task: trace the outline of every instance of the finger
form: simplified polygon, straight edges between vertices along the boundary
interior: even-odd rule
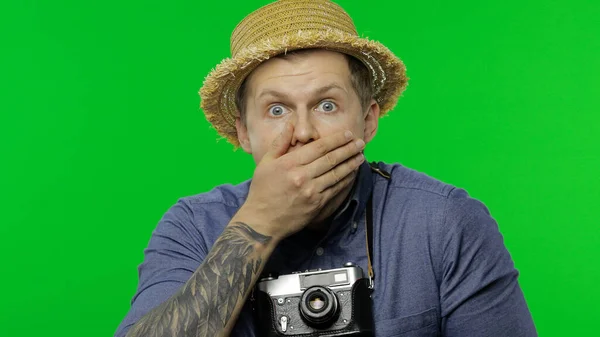
[[[293,134],[293,125],[287,121],[282,131],[275,139],[272,143],[270,149],[266,155],[267,156],[273,159],[275,159],[285,154],[289,148]]]
[[[350,176],[351,177],[353,172],[355,172],[360,165],[364,162],[364,157],[361,152],[332,169],[323,174],[314,180],[317,191],[323,192],[332,187],[342,182]]]
[[[336,183],[323,190],[321,193],[324,199],[329,200],[339,193],[345,188],[352,184],[357,175],[356,170],[348,174]]]
[[[349,131],[340,131],[328,137],[325,137],[301,147],[300,149],[294,152],[298,159],[298,164],[309,164],[333,150],[350,142],[355,136]]]
[[[309,177],[319,177],[347,160],[360,153],[365,148],[365,143],[361,138],[346,144],[345,145],[327,153],[313,162],[305,166],[308,173]]]

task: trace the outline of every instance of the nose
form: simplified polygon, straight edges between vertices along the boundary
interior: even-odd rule
[[[294,127],[294,134],[293,134],[291,146],[303,145],[315,140],[319,137],[317,129],[315,125],[312,117],[310,113],[300,113],[295,115],[295,120],[293,121]]]

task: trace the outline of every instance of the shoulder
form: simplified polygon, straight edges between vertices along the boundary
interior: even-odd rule
[[[247,180],[237,185],[225,184],[216,186],[207,192],[197,194],[184,197],[178,200],[193,207],[202,207],[208,205],[221,204],[227,207],[239,207],[244,201],[248,193],[248,189],[250,186],[250,180]]]
[[[250,184],[250,179],[237,185],[225,184],[217,186],[207,192],[188,196],[179,199],[174,208],[185,208],[194,223],[194,226],[201,230],[207,228],[211,228],[220,232],[229,221],[234,214],[241,206],[247,197]]]
[[[208,206],[212,207],[220,205],[227,207],[239,208],[246,198],[249,190],[250,180],[248,180],[236,185],[228,184],[219,185],[207,192],[197,194],[184,197],[179,199],[178,202],[183,203],[189,206],[193,209],[195,208],[202,209]]]
[[[450,194],[456,187],[431,177],[424,173],[404,166],[400,164],[389,164],[381,162],[377,163],[377,165],[384,170],[391,173],[392,179],[388,181],[389,188],[395,189],[414,190],[422,193],[440,196],[440,197],[445,198],[449,196]],[[386,181],[384,177],[376,176],[375,183],[382,181]]]
[[[454,186],[434,178],[422,172],[397,164],[389,164],[381,162],[375,164],[381,169],[390,173],[392,178],[387,179],[378,174],[373,174],[375,195],[381,196],[383,205],[392,205],[396,208],[395,212],[410,210],[414,212],[439,215],[444,212],[449,200],[455,197],[466,197],[469,195],[465,191]]]
[[[485,218],[490,218],[490,214],[486,206],[480,201],[470,196],[468,192],[464,189],[431,177],[424,173],[406,167],[399,164],[388,164],[380,162],[378,166],[391,174],[392,178],[388,180],[378,175],[374,175],[375,188],[382,191],[385,196],[385,204],[392,203],[410,210],[417,210],[422,215],[428,215],[438,219],[438,226],[454,226],[467,223],[480,222]]]
[[[486,255],[485,259],[495,259],[503,253],[502,238],[496,222],[492,217],[487,207],[480,201],[470,196],[466,190],[441,181],[414,170],[396,164],[392,165],[379,163],[379,167],[391,173],[392,178],[388,180],[375,174],[375,189],[383,197],[380,205],[383,216],[382,230],[386,230],[386,236],[405,245],[413,244],[414,252],[424,248],[424,256],[431,253],[431,259],[434,263],[437,280],[441,280],[443,273],[443,265],[450,265],[459,258],[466,258],[478,250]]]
[[[217,186],[207,192],[187,196],[179,198],[175,204],[170,207],[163,217],[163,220],[172,218],[180,220],[187,219],[193,222],[198,219],[207,218],[222,217],[236,211],[243,203],[247,197],[250,181],[248,180],[236,185],[226,184]]]
[[[219,236],[232,217],[242,204],[247,196],[250,181],[246,181],[236,185],[226,184],[217,186],[207,192],[183,197],[178,199],[176,203],[170,207],[162,217],[154,232],[154,236],[167,237],[177,241],[189,241],[190,245],[202,247],[207,252],[209,248]]]

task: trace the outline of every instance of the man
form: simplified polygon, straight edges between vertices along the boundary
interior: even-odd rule
[[[379,118],[393,108],[407,81],[403,63],[381,44],[358,37],[350,17],[338,5],[326,0],[281,0],[261,8],[246,17],[234,30],[231,41],[232,54],[207,77],[200,92],[204,113],[219,133],[252,155],[257,164],[252,180],[236,186],[219,186],[210,192],[182,199],[165,214],[154,232],[140,269],[139,287],[129,312],[115,336],[255,336],[258,324],[271,324],[254,320],[249,295],[262,272],[285,274],[300,270],[338,268],[350,260],[373,276],[373,318],[376,336],[536,336],[534,325],[517,281],[517,273],[497,227],[484,205],[468,196],[466,192],[399,165],[365,163],[362,150],[376,134]],[[365,221],[367,208],[372,209],[372,256],[367,254]]]

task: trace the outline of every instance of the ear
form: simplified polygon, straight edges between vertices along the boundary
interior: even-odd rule
[[[240,145],[245,152],[249,154],[252,154],[250,141],[249,139],[247,127],[244,122],[241,121],[240,117],[236,117],[236,127],[237,135]]]
[[[364,139],[365,143],[370,142],[375,136],[377,132],[380,113],[380,108],[377,102],[373,98],[369,107],[364,117],[365,128],[364,129]]]

